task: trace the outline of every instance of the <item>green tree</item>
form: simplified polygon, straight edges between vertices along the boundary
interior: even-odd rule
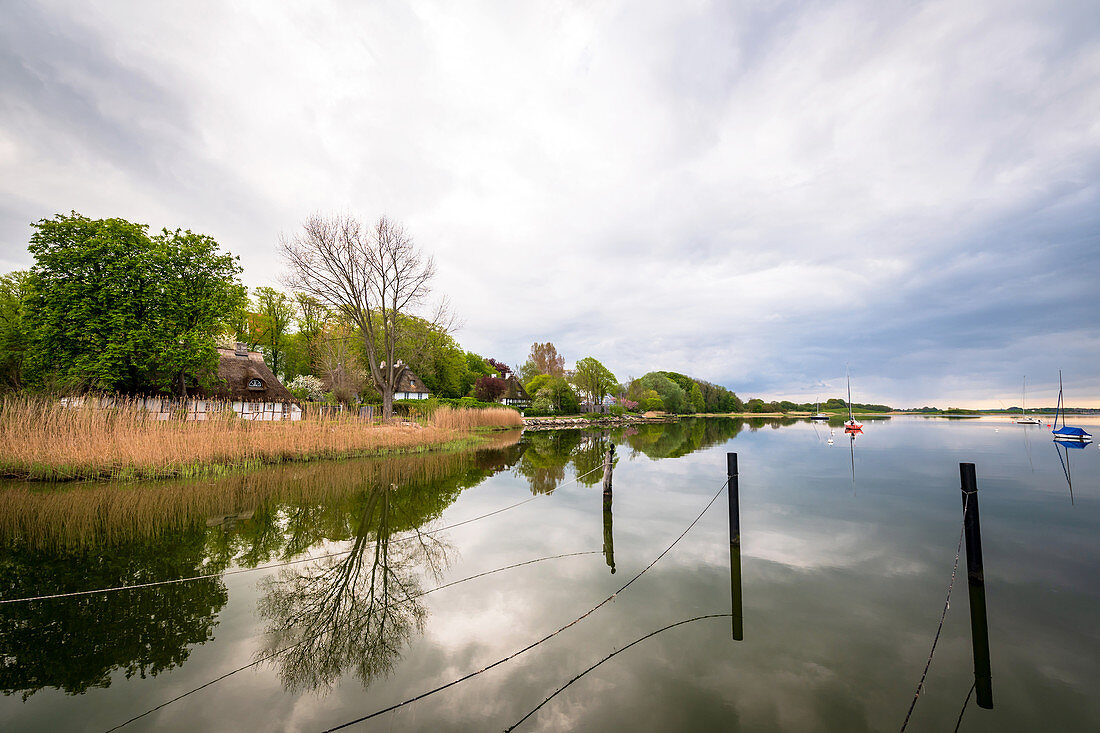
[[[74,212],[37,222],[28,248],[36,261],[30,272],[26,317],[31,338],[26,359],[27,376],[39,385],[132,392],[173,390],[185,396],[189,377],[209,383],[217,373],[216,337],[223,332],[243,303],[245,292],[238,279],[241,269],[235,256],[219,253],[217,243],[211,237],[180,230],[149,236],[146,226],[119,219],[91,220]]]
[[[644,398],[640,397],[648,390],[655,390],[658,394],[666,411],[674,413],[683,413],[690,409],[690,403],[686,392],[663,372],[651,372],[634,381],[631,385],[632,394],[630,398],[641,402],[644,409],[655,409],[645,407]]]
[[[691,388],[689,396],[693,411],[696,413],[701,413],[705,412],[706,407],[700,387],[698,384],[693,382]]]
[[[580,406],[577,396],[570,384],[564,378],[544,375],[545,379],[538,377],[531,381],[535,388],[534,393],[528,388],[528,394],[533,396],[534,400],[532,407],[537,410],[544,410],[557,412],[561,414],[575,414],[579,412]]]
[[[295,300],[285,294],[270,287],[257,287],[254,295],[259,323],[259,334],[258,342],[264,352],[268,365],[276,376],[286,371],[286,355],[290,339],[289,331],[296,317]]]
[[[573,382],[588,399],[591,404],[600,404],[605,397],[614,390],[617,385],[616,377],[603,364],[593,357],[585,357],[577,362],[573,377]]]
[[[306,368],[301,373],[310,372],[317,358],[320,342],[331,316],[330,310],[315,298],[300,293],[295,296],[297,308],[297,334],[301,343],[304,347]]]
[[[29,338],[26,328],[25,315],[25,303],[29,290],[29,274],[25,271],[17,271],[0,276],[0,389],[19,390],[23,384],[23,366]]]

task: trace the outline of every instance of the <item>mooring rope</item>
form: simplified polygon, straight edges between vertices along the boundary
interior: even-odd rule
[[[960,711],[954,731],[954,733],[958,733],[962,719],[971,697],[976,688],[976,680],[972,685],[964,701],[964,703]]]
[[[189,582],[199,580],[267,570],[348,554],[353,550],[343,550],[327,554],[306,557],[279,563],[247,568],[240,568],[181,578],[120,586],[42,595],[12,599],[0,599],[0,605],[80,596],[94,594],[131,590]],[[518,507],[541,498],[541,496],[534,496],[521,501],[481,515],[420,534],[425,535],[432,535],[472,523]],[[603,468],[600,466],[556,487],[560,488],[576,482],[588,475]],[[411,535],[391,540],[397,542],[406,541],[420,535]]]
[[[124,722],[117,725],[104,733],[110,733],[180,700],[215,684],[231,676],[279,656],[315,639],[322,634],[330,631],[327,629],[321,633],[310,636],[284,648],[268,654],[224,674],[158,705]],[[538,558],[521,562],[468,576],[458,580],[452,581],[411,596],[398,602],[404,603],[447,588],[493,574],[545,561],[596,554],[602,554],[602,551],[582,551]]]
[[[731,618],[733,613],[724,613],[720,614],[711,614],[698,616],[671,624],[651,632],[641,637],[608,655],[572,678],[566,684],[559,688],[542,702],[525,715],[518,721],[506,729],[505,733],[512,731],[518,727],[540,709],[568,687],[585,675],[615,656],[640,643],[663,632],[679,626],[702,620],[716,618]]]
[[[970,496],[968,492],[964,498],[963,513],[964,517],[953,568],[947,591],[945,604],[931,648],[913,699],[900,729],[901,733],[905,731],[923,688],[943,626],[946,614],[950,607],[950,598],[956,576],[963,544],[965,529],[965,515]]]
[[[614,592],[577,618],[554,631],[505,657],[456,679],[403,701],[325,730],[323,733],[332,733],[418,701],[454,686],[503,664],[519,656],[574,626],[614,599],[642,576],[675,547],[678,543],[700,520],[722,493],[728,482],[728,478],[699,514],[677,538],[649,564]]]

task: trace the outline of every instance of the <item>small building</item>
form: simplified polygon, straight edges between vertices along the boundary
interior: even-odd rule
[[[393,399],[398,400],[421,400],[428,399],[430,394],[423,382],[411,369],[400,362],[396,363],[401,372],[400,373],[396,382]]]
[[[192,396],[196,400],[206,400],[230,403],[234,412],[244,419],[271,421],[286,419],[301,420],[301,409],[292,393],[282,384],[266,364],[261,353],[249,350],[245,344],[238,342],[234,348],[218,347],[219,361],[217,378],[212,388],[195,390]]]
[[[531,398],[520,381],[513,373],[506,378],[506,389],[499,401],[507,405],[512,405],[520,407],[529,407],[531,403]]]

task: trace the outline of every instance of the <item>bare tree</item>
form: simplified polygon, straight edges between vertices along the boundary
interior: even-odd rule
[[[290,269],[283,283],[297,292],[312,297],[341,315],[356,326],[361,336],[371,378],[382,397],[384,419],[392,416],[393,396],[403,368],[396,363],[395,348],[401,334],[402,316],[412,314],[425,304],[434,272],[434,259],[423,255],[400,225],[384,217],[368,229],[357,219],[348,215],[327,216],[315,215],[306,220],[301,233],[291,239],[281,239],[280,250]],[[445,304],[436,311],[432,323],[441,324],[448,315]]]

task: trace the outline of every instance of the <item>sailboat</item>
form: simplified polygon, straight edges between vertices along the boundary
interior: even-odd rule
[[[845,430],[850,432],[861,431],[863,424],[855,421],[852,410],[850,383],[850,375],[846,369],[848,397],[847,403],[849,415],[848,420],[844,423]]]
[[[832,417],[828,414],[821,412],[820,407],[820,401],[816,405],[816,413],[810,417],[811,420],[820,421],[828,421]]]
[[[1014,421],[1018,424],[1029,424],[1034,425],[1041,424],[1040,420],[1034,417],[1028,417],[1026,413],[1026,374],[1023,383],[1022,412],[1020,416]]]
[[[1063,399],[1062,376],[1059,369],[1059,392],[1055,419],[1052,432],[1056,441],[1075,441],[1082,442],[1091,441],[1092,436],[1083,429],[1079,427],[1067,426],[1065,423],[1065,407]],[[1058,420],[1061,416],[1062,423],[1062,427],[1058,428]]]

